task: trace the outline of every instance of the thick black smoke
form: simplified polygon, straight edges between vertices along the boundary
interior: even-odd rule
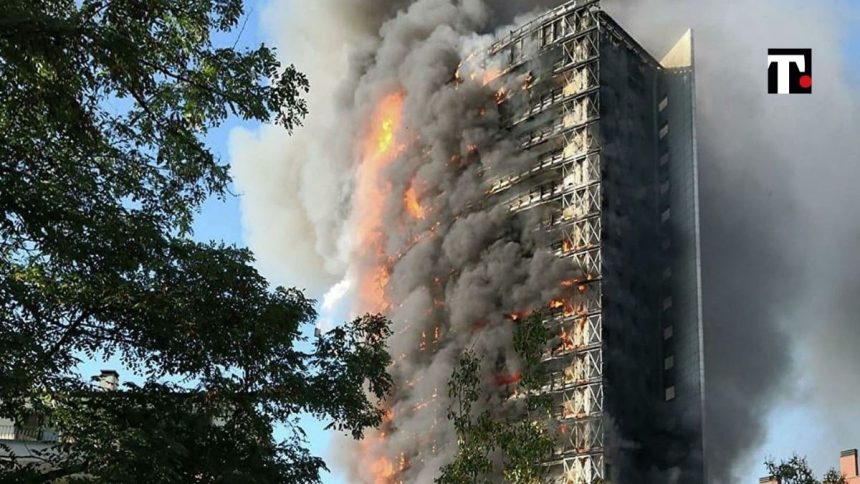
[[[756,478],[765,456],[758,450],[769,434],[771,442],[795,442],[795,451],[812,455],[814,461],[832,465],[840,447],[857,446],[856,437],[833,423],[855,421],[860,411],[846,396],[848,384],[856,388],[860,356],[856,350],[860,340],[854,302],[845,295],[856,289],[858,259],[852,254],[860,225],[850,213],[860,201],[855,185],[860,174],[860,140],[856,135],[860,92],[846,80],[843,40],[852,25],[857,25],[858,11],[844,2],[748,1],[717,2],[704,0],[679,3],[666,0],[605,1],[603,6],[650,49],[667,45],[666,33],[691,27],[695,30],[699,112],[698,136],[700,169],[706,376],[706,449],[712,482],[734,483]],[[766,94],[766,49],[789,46],[812,47],[815,84],[812,96],[778,96]],[[767,427],[768,415],[786,398],[797,396],[800,389],[821,420],[804,423],[820,441],[804,442],[793,437],[801,428]]]

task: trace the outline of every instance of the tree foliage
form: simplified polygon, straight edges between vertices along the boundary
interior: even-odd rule
[[[517,386],[518,397],[506,403],[506,410],[502,416],[490,408],[479,410],[476,406],[482,401],[481,360],[471,349],[463,353],[449,380],[448,393],[452,403],[448,413],[458,438],[458,449],[453,461],[442,468],[440,477],[435,482],[442,484],[496,483],[501,476],[507,482],[518,484],[536,484],[542,482],[548,471],[543,464],[553,450],[553,441],[546,426],[551,404],[549,398],[537,392],[546,383],[548,376],[540,360],[548,337],[541,314],[536,313],[518,324],[514,333],[514,348],[520,360],[522,368]]]
[[[815,473],[810,468],[805,457],[794,455],[790,459],[777,463],[772,460],[765,461],[765,464],[772,478],[774,478],[781,484],[847,484],[845,479],[836,469],[831,469],[819,480],[815,477]]]
[[[31,478],[50,468],[50,477],[79,476],[121,482],[247,481],[258,482],[316,482],[323,462],[307,453],[294,417],[304,411],[331,420],[333,426],[359,437],[363,428],[380,423],[382,412],[369,395],[380,397],[389,389],[386,319],[369,315],[310,341],[301,332],[315,317],[313,303],[297,290],[270,287],[252,266],[248,250],[190,239],[192,219],[206,197],[226,195],[230,180],[227,166],[204,144],[205,135],[230,117],[275,123],[292,132],[306,112],[307,79],[292,66],[282,66],[271,48],[236,49],[243,12],[242,0],[6,0],[0,7],[0,344],[5,350],[0,366],[0,415],[49,423],[62,435],[62,451],[41,454],[48,466],[38,470],[22,461],[2,460],[4,480]],[[118,356],[126,367],[145,376],[146,383],[120,392],[98,393],[74,371],[81,358]],[[282,422],[295,430],[283,443],[271,440],[272,427]]]

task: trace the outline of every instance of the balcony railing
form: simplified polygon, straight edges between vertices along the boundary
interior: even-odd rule
[[[57,442],[56,434],[52,431],[36,427],[32,427],[12,425],[0,425],[0,441],[19,441],[42,442]]]

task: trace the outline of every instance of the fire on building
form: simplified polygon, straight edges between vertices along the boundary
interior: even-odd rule
[[[448,421],[446,383],[458,355],[468,346],[484,357],[486,406],[502,405],[519,379],[519,362],[510,342],[513,324],[540,308],[552,337],[543,360],[553,380],[542,390],[552,396],[556,449],[546,460],[552,482],[574,484],[600,482],[702,482],[702,370],[697,188],[694,117],[695,107],[692,37],[689,31],[661,61],[656,60],[604,12],[596,0],[565,3],[500,35],[477,35],[485,27],[480,16],[463,10],[433,25],[410,23],[411,8],[389,22],[355,89],[373,102],[355,104],[366,122],[356,131],[357,166],[351,203],[356,237],[357,311],[385,311],[395,323],[391,346],[395,384],[384,425],[354,448],[354,479],[370,483],[431,482],[457,445]]]

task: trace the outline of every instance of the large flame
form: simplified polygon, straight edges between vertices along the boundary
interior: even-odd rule
[[[365,165],[369,162],[377,168],[381,168],[391,162],[401,150],[403,146],[396,143],[401,121],[404,96],[400,91],[388,95],[383,98],[375,109],[368,134],[365,139],[363,156]],[[380,170],[373,170],[377,176]]]
[[[358,273],[357,308],[359,312],[386,312],[390,306],[385,293],[390,277],[391,267],[395,259],[386,252],[384,211],[391,198],[401,196],[394,193],[386,171],[397,159],[405,147],[402,130],[402,115],[404,95],[401,91],[385,96],[374,109],[365,133],[359,144],[361,162],[358,169],[354,197],[354,212],[356,216],[357,244],[355,248],[363,262]],[[386,456],[383,446],[394,424],[394,414],[389,407],[385,414],[381,429],[370,432],[363,442],[361,449],[368,462],[366,469],[373,484],[393,484],[399,482],[398,476],[409,463],[405,455],[400,455],[399,459]],[[424,218],[424,213],[414,189],[410,189],[404,196],[404,203],[409,214],[415,218]]]
[[[361,163],[358,170],[355,191],[355,213],[358,214],[357,223],[358,243],[357,248],[367,257],[376,259],[371,261],[371,267],[365,268],[359,276],[358,301],[359,311],[382,312],[388,307],[385,297],[385,288],[389,279],[389,270],[384,253],[383,218],[383,209],[385,202],[391,194],[391,186],[386,177],[385,170],[396,158],[403,148],[403,144],[398,141],[402,115],[404,95],[400,92],[387,95],[381,100],[374,111],[367,132],[361,146]]]

